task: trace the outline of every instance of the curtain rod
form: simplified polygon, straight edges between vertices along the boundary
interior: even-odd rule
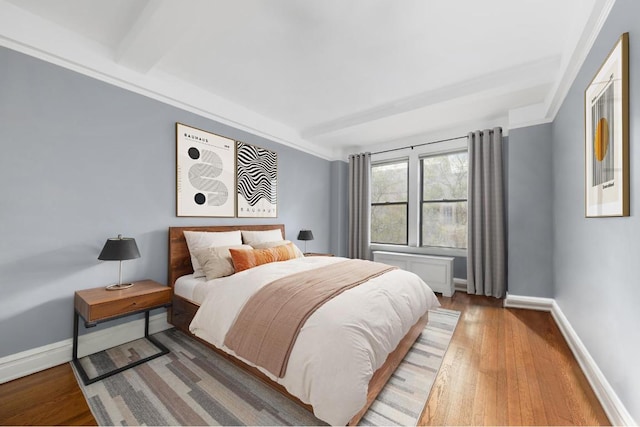
[[[464,138],[468,138],[467,135],[463,135],[465,136],[456,137],[445,139],[427,142],[425,143],[416,144],[408,146],[391,149],[375,152],[371,153],[371,155],[380,154],[396,151],[403,150],[409,148],[413,150],[416,146],[417,147],[450,141]]]

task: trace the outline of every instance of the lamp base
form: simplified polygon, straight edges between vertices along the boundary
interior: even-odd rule
[[[128,283],[123,284],[114,284],[107,286],[106,285],[106,290],[113,291],[117,290],[121,290],[129,288],[133,286],[135,284],[133,283]]]

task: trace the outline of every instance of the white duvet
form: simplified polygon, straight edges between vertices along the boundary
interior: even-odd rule
[[[301,330],[290,356],[286,373],[283,378],[277,378],[264,369],[259,369],[305,403],[311,404],[317,417],[333,425],[345,425],[366,403],[368,384],[373,374],[385,361],[388,354],[393,351],[401,339],[426,311],[440,305],[431,289],[416,275],[403,270],[394,270],[345,292],[324,304],[309,318]],[[196,300],[203,301],[190,326],[191,332],[230,354],[235,354],[223,344],[225,336],[242,307],[252,294],[265,285],[285,275],[345,260],[338,257],[308,257],[267,264],[237,273],[229,277],[213,280],[197,287],[194,292]]]

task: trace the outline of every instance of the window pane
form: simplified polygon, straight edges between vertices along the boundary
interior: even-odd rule
[[[401,161],[403,162],[374,165],[372,167],[371,203],[397,202],[406,202],[408,195],[408,161]]]
[[[375,243],[407,244],[407,204],[401,204],[399,205],[379,205],[371,207],[371,241]]]
[[[422,246],[432,246],[456,248],[467,248],[467,202],[458,202],[448,203],[423,203],[422,208]]]
[[[467,199],[467,183],[468,159],[467,152],[455,153],[424,158],[422,160],[423,181],[422,192],[423,200]]]

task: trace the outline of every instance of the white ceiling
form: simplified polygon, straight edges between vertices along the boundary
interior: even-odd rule
[[[594,39],[615,0],[179,0],[0,0],[0,44],[7,46],[214,119],[330,159],[344,158],[348,152],[420,142],[432,138],[459,136],[477,128],[502,126],[506,129],[551,121]]]

